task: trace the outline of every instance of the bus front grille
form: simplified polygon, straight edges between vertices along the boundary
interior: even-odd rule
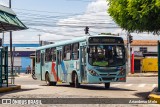
[[[109,76],[116,76],[116,74],[100,74],[100,76],[106,76],[104,77]]]
[[[115,79],[115,77],[109,77],[111,78],[103,77],[102,76],[102,80],[105,81],[111,81]]]
[[[105,70],[107,69],[95,69],[101,73],[107,73],[111,72],[112,73],[116,73],[118,71],[114,69]]]

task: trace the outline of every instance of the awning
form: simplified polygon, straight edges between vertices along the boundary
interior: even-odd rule
[[[0,32],[7,31],[14,31],[27,29],[27,27],[17,18],[15,12],[14,14],[13,10],[7,7],[0,5]]]

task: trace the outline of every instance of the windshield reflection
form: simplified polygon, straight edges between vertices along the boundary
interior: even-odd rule
[[[124,46],[122,45],[90,45],[89,48],[89,64],[93,65],[94,66],[99,66],[103,67],[108,66],[119,66],[124,64],[125,60],[125,53]]]

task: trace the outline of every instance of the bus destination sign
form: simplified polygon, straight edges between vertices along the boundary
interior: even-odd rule
[[[108,37],[90,37],[89,39],[89,43],[104,43],[102,44],[107,43],[123,43],[123,39],[122,38]]]

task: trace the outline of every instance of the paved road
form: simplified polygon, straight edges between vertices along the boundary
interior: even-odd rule
[[[46,86],[46,84],[44,81],[34,80],[32,79],[30,75],[24,75],[16,78],[15,84],[19,84],[23,87],[21,88],[23,89],[15,91],[6,93],[0,95],[3,98],[58,98],[56,97],[61,98],[147,98],[147,97],[149,93],[153,88],[157,86],[157,77],[127,77],[127,82],[125,83],[112,83],[110,89],[108,90],[104,89],[104,85],[102,84],[92,84],[88,85],[82,84],[80,88],[77,89],[70,86],[68,85],[70,84],[59,84],[56,86]],[[146,106],[148,105],[137,105],[135,105],[140,107],[142,106]],[[133,105],[128,105],[131,106],[135,106]],[[153,105],[152,106],[156,106],[158,105]]]

